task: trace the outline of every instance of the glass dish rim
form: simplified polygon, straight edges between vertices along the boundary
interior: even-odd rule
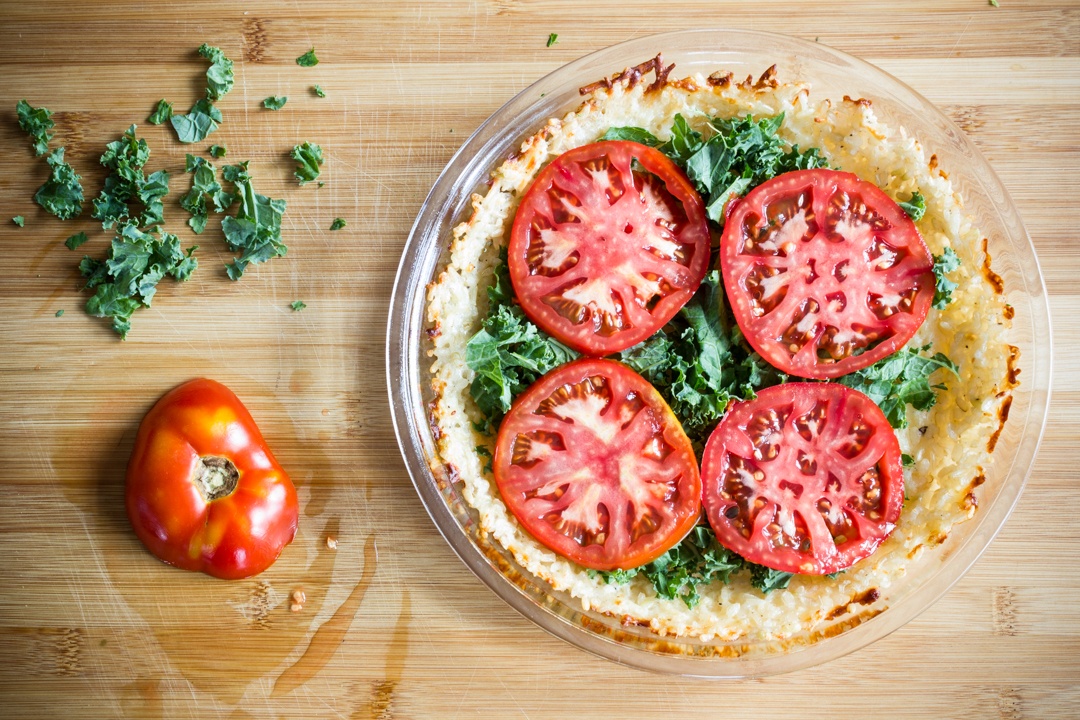
[[[424,506],[446,541],[469,569],[509,605],[548,632],[582,649],[622,664],[651,671],[724,679],[770,675],[811,666],[843,656],[900,628],[934,603],[964,575],[998,533],[1018,500],[1031,470],[1047,420],[1053,358],[1048,297],[1035,249],[998,177],[969,139],[939,110],[909,87],[878,67],[825,45],[770,32],[710,28],[665,33],[630,40],[593,52],[550,72],[518,93],[484,121],[452,156],[417,213],[398,268],[388,317],[386,353],[391,418],[406,467]],[[511,145],[532,132],[527,128],[561,113],[546,110],[540,101],[562,78],[613,60],[594,80],[618,72],[627,63],[613,58],[632,54],[640,60],[653,56],[644,47],[683,43],[689,39],[741,36],[822,52],[889,82],[888,91],[899,95],[908,109],[929,109],[956,137],[970,160],[988,173],[977,180],[1003,197],[1002,221],[1014,221],[1009,241],[1026,249],[1030,257],[1019,258],[1035,273],[1021,273],[1032,307],[1033,337],[1045,337],[1045,345],[1034,344],[1036,371],[1023,432],[1001,491],[1013,490],[1007,498],[999,494],[985,513],[980,507],[975,531],[966,536],[945,564],[883,613],[832,637],[778,655],[739,657],[737,661],[658,654],[591,632],[540,605],[488,561],[459,524],[439,490],[429,462],[434,451],[422,401],[417,409],[417,397],[407,398],[404,389],[419,386],[419,340],[405,331],[416,326],[424,303],[415,303],[427,282],[415,285],[424,250],[439,239],[423,235],[475,179],[477,165],[485,172],[495,166],[476,158],[493,159],[490,149],[506,116],[525,119]]]

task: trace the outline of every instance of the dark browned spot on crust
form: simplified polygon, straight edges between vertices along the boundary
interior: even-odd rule
[[[723,88],[727,87],[731,84],[733,76],[732,72],[728,71],[716,71],[709,75],[707,81],[709,86]]]
[[[754,85],[755,90],[773,89],[777,87],[778,83],[776,79],[777,71],[776,65],[774,64],[763,72]]]
[[[988,238],[984,237],[982,241],[983,245],[984,258],[983,263],[983,273],[989,283],[993,286],[996,294],[1004,294],[1004,284],[1001,277],[994,272],[991,268],[991,256],[988,251]]]
[[[978,504],[977,498],[973,493],[969,492],[961,501],[960,506],[963,511],[970,511],[978,508]]]
[[[437,410],[438,400],[433,400],[428,404],[429,414],[429,427],[432,433],[432,437],[436,442],[442,439],[443,434],[436,414]]]
[[[939,533],[934,537],[930,539],[934,544],[941,545],[946,541],[948,536],[947,533]]]
[[[438,322],[432,327],[428,328],[424,331],[429,339],[434,340],[441,335],[441,326]]]
[[[1012,320],[1015,315],[1015,308],[1008,304],[1006,304],[1003,311],[1003,314],[1006,320]]]
[[[936,154],[932,154],[928,162],[928,169],[932,171],[938,168],[938,159]]]
[[[869,588],[869,589],[852,597],[849,602],[839,605],[830,612],[825,620],[832,620],[847,613],[851,605],[859,605],[863,606],[870,605],[877,601],[880,597],[879,591],[875,588]]]
[[[655,91],[664,87],[667,83],[668,75],[675,66],[672,64],[664,67],[662,54],[658,53],[654,58],[635,66],[626,68],[621,72],[579,88],[579,94],[588,95],[600,89],[611,89],[617,83],[625,85],[628,90],[634,88],[648,72],[654,72],[655,78],[646,91]]]
[[[998,410],[999,424],[997,428],[990,437],[987,444],[987,448],[988,452],[993,452],[1005,425],[1011,408],[1012,399],[1011,395],[1004,398]]]
[[[923,545],[920,543],[913,548],[907,555],[908,559],[914,559],[918,552],[922,549]]]
[[[1006,382],[1009,389],[1019,386],[1018,376],[1022,370],[1016,366],[1020,356],[1020,350],[1018,347],[1009,345],[1009,351],[1010,355],[1007,361],[1008,369]]]
[[[871,588],[852,598],[852,603],[863,605],[869,605],[877,601],[880,597],[879,591],[875,588]]]
[[[242,25],[243,51],[243,57],[246,62],[260,63],[264,60],[268,43],[266,27],[267,21],[255,18],[245,18]]]
[[[854,99],[847,95],[844,95],[843,100],[860,106],[864,108],[869,108],[872,106],[872,102],[865,98],[860,98]]]

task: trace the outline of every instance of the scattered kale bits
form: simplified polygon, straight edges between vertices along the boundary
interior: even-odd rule
[[[558,33],[550,33],[547,40],[546,47],[552,47],[557,42],[558,38]]]
[[[102,221],[102,228],[108,229],[118,224],[132,223],[140,227],[163,223],[163,199],[169,190],[169,174],[165,171],[158,171],[146,176],[142,170],[150,157],[150,150],[145,140],[136,137],[136,125],[131,125],[121,139],[108,144],[99,162],[111,172],[106,178],[102,191],[93,202],[92,217]],[[131,205],[137,202],[142,206],[143,211],[140,215],[132,210]]]
[[[157,228],[158,237],[140,230],[132,224],[125,224],[113,240],[105,261],[85,256],[78,267],[86,279],[86,289],[95,290],[94,295],[88,299],[85,308],[91,316],[111,318],[113,330],[124,340],[131,328],[131,315],[140,307],[150,307],[158,282],[168,275],[179,281],[187,280],[198,265],[193,255],[197,245],[182,252],[178,237]]]
[[[930,378],[938,369],[946,369],[958,377],[958,368],[948,357],[941,353],[930,356],[924,355],[931,347],[927,345],[920,348],[905,348],[885,358],[870,366],[841,377],[837,381],[870,397],[882,410],[892,427],[900,429],[907,426],[906,408],[909,404],[919,411],[929,410],[937,402],[936,390],[944,389],[943,385],[930,385]]]
[[[326,94],[323,88],[318,84],[312,85],[312,91],[317,97],[321,98],[325,98]]]
[[[69,237],[65,242],[66,247],[70,250],[74,250],[87,242],[88,238],[85,232],[80,232]]]
[[[309,142],[294,146],[290,156],[297,161],[297,167],[294,174],[301,186],[316,180],[321,172],[320,168],[324,161],[322,150],[320,146]]]
[[[41,156],[47,152],[49,142],[53,136],[49,131],[56,125],[51,118],[52,112],[43,107],[34,109],[24,98],[18,102],[16,108],[19,126],[30,136],[33,142],[33,149],[36,156]]]
[[[329,229],[333,231],[339,230],[345,228],[347,225],[346,219],[338,217],[333,220],[333,221]]]
[[[189,192],[182,197],[179,202],[182,208],[189,212],[192,216],[187,222],[196,234],[201,234],[205,228],[209,214],[208,200],[212,202],[215,212],[222,212],[228,209],[236,199],[234,195],[225,191],[216,180],[214,166],[203,158],[187,154],[185,171],[192,174],[192,186]]]
[[[18,215],[12,218],[13,223],[19,227],[24,227],[25,223],[24,216]]]
[[[161,125],[173,116],[173,105],[164,99],[159,100],[155,109],[148,118],[148,122],[155,125]]]
[[[219,48],[203,44],[199,49],[199,54],[212,63],[206,72],[207,82],[206,97],[197,101],[186,115],[171,115],[170,121],[181,143],[191,143],[201,141],[214,131],[222,121],[222,116],[219,110],[213,105],[213,101],[219,100],[231,90],[234,84],[233,61],[226,57]]]
[[[925,215],[926,209],[925,199],[920,192],[916,191],[912,195],[907,202],[901,201],[898,204],[910,218],[914,222],[918,222]]]
[[[318,64],[319,62],[318,58],[316,57],[314,47],[296,59],[296,64],[303,67],[312,67]]]
[[[301,311],[307,307],[306,303],[300,300],[294,300],[290,305],[293,311],[297,312]]]
[[[262,104],[264,108],[272,110],[279,110],[284,107],[288,99],[287,96],[270,96],[263,100]]]
[[[45,159],[52,169],[49,179],[36,192],[34,199],[40,206],[61,220],[65,220],[78,216],[82,210],[84,197],[79,175],[75,173],[72,167],[64,161],[64,148],[60,147],[49,154]]]
[[[232,251],[242,253],[225,267],[230,280],[237,280],[243,275],[249,264],[258,264],[286,254],[287,248],[281,237],[281,220],[287,204],[284,199],[273,199],[255,193],[248,170],[247,161],[237,165],[228,165],[223,168],[222,177],[234,186],[239,205],[236,216],[225,216],[221,222],[227,245]]]
[[[208,153],[215,158],[221,158],[226,156],[227,152],[227,147],[220,145],[214,144],[210,146]]]
[[[937,309],[944,309],[952,300],[952,292],[958,287],[958,283],[946,278],[947,273],[957,270],[961,263],[959,256],[950,247],[946,247],[941,256],[933,256],[933,270],[936,280],[935,294],[933,300],[933,307]]]
[[[797,146],[788,147],[777,134],[785,116],[781,114],[756,120],[749,115],[744,118],[715,118],[708,124],[714,134],[706,140],[703,134],[693,129],[680,114],[675,116],[670,139],[664,142],[642,128],[630,127],[611,128],[601,140],[625,139],[656,147],[685,170],[705,202],[708,217],[722,227],[724,219],[723,212],[727,202],[768,179],[788,171],[826,167],[827,163],[816,147],[801,152]]]

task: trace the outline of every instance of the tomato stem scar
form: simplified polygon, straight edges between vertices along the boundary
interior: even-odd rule
[[[193,480],[205,499],[209,502],[225,497],[233,493],[238,485],[239,477],[239,472],[234,463],[229,459],[217,456],[200,456],[198,463],[195,468]]]

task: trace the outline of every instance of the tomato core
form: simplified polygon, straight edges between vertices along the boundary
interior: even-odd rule
[[[226,458],[215,456],[200,456],[196,465],[193,480],[206,501],[210,502],[231,495],[237,488],[240,476],[239,471],[233,462]]]

